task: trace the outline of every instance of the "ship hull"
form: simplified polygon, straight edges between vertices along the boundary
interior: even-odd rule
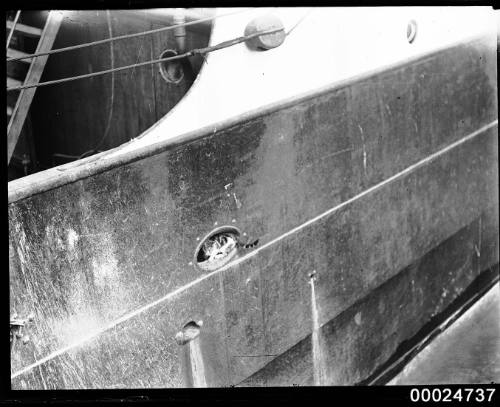
[[[36,314],[28,343],[12,350],[12,387],[18,389],[181,387],[197,384],[186,348],[176,342],[175,336],[189,321],[202,321],[198,341],[205,385],[212,387],[237,385],[354,384],[369,378],[407,340],[436,315],[445,310],[480,274],[498,262],[498,185],[496,56],[482,40],[475,40],[433,54],[247,115],[212,132],[202,130],[108,163],[94,170],[36,189],[21,181],[10,189],[9,230],[11,312]],[[196,266],[195,254],[201,239],[217,227],[234,226],[259,244],[240,253],[224,267],[208,273]]]

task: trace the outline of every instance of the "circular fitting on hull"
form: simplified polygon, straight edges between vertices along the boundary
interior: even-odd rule
[[[245,29],[244,34],[246,36],[263,31],[268,31],[276,29],[280,29],[282,30],[275,33],[267,34],[252,38],[246,41],[247,46],[251,49],[260,50],[268,50],[280,46],[284,41],[286,36],[283,24],[279,18],[271,15],[267,15],[265,16],[257,17],[248,24]]]
[[[181,59],[176,59],[178,60],[160,62],[159,66],[160,74],[166,82],[176,84],[180,83],[184,76],[184,70],[183,65]],[[171,49],[167,49],[161,53],[159,59],[173,57],[178,55],[176,51]]]

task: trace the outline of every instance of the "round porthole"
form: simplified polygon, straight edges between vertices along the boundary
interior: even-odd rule
[[[159,66],[160,74],[166,82],[177,84],[184,78],[184,72],[182,63],[180,58],[176,60],[160,62]],[[172,57],[178,55],[175,50],[168,49],[163,51],[159,58],[160,59]]]
[[[198,246],[195,252],[194,259],[195,264],[201,269],[205,271],[212,271],[221,267],[230,261],[236,254],[238,250],[240,232],[237,228],[229,226],[223,226],[214,230],[205,237]]]
[[[416,37],[417,33],[417,24],[415,20],[412,20],[408,23],[407,28],[407,39],[410,44],[413,43]]]

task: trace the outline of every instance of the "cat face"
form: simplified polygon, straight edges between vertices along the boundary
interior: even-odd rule
[[[236,247],[237,241],[234,235],[227,233],[222,233],[209,240],[203,244],[203,250],[208,261],[218,260],[225,257]]]

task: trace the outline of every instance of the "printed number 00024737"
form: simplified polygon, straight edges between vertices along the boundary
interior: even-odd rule
[[[471,401],[480,402],[491,402],[496,389],[494,388],[466,388],[462,389],[460,388],[454,391],[449,388],[436,388],[432,389],[428,388],[412,388],[410,391],[410,400],[413,402],[452,402],[450,401],[467,402]]]

